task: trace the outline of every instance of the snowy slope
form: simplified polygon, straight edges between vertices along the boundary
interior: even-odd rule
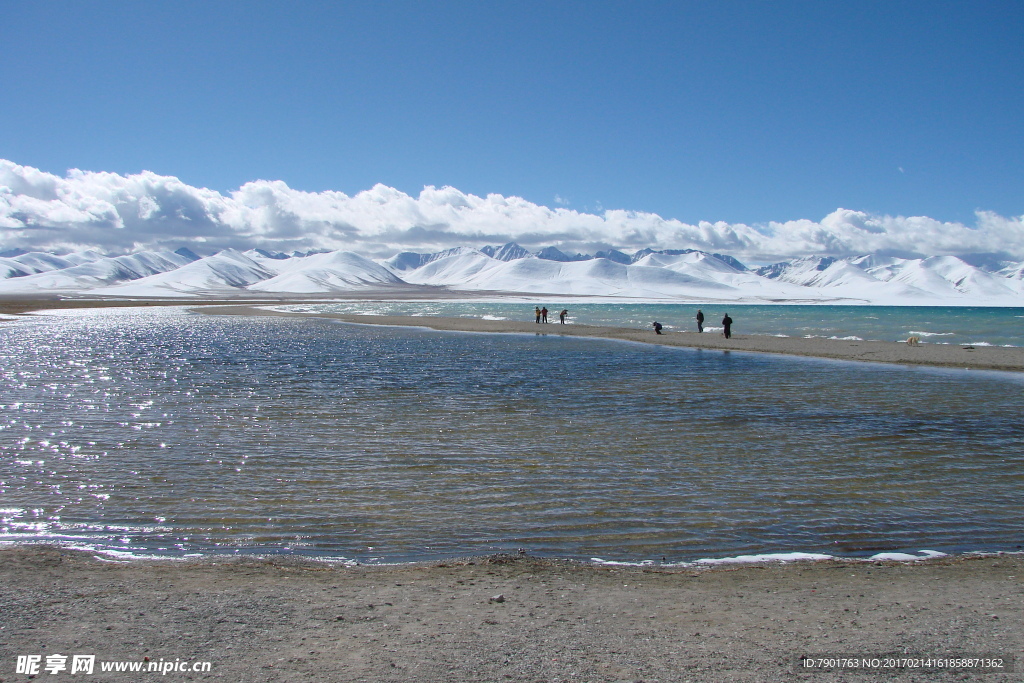
[[[1012,264],[1006,266],[997,272],[998,275],[1008,278],[1011,280],[1024,280],[1024,262]]]
[[[405,272],[417,269],[427,264],[440,259],[466,254],[479,253],[477,250],[466,247],[459,247],[438,252],[423,254],[412,252],[402,252],[388,259],[378,262],[392,272],[400,276]]]
[[[148,251],[117,257],[104,257],[61,268],[8,279],[0,281],[0,293],[32,293],[62,291],[81,291],[139,279],[151,275],[176,269],[188,263],[189,259],[177,253]],[[63,261],[72,263],[66,256]]]
[[[923,259],[905,259],[893,257],[861,256],[845,259],[811,257],[759,268],[757,272],[766,277],[850,299],[857,299],[885,305],[968,305],[1022,305],[1020,291],[1009,278],[974,267],[955,257],[948,256]]]
[[[649,253],[638,260],[632,265],[666,269],[702,282],[715,283],[744,292],[746,296],[754,296],[766,298],[802,298],[813,294],[781,282],[773,282],[733,263],[708,253],[697,251],[691,251],[687,253],[667,253],[659,252]]]
[[[847,260],[839,260],[831,258],[809,257],[782,264],[776,264],[759,270],[777,281],[786,282],[840,298],[889,305],[906,305],[914,303],[924,305],[941,303],[941,297],[903,282],[888,283],[874,277],[863,269]]]
[[[1020,295],[1004,278],[974,267],[953,256],[934,257],[922,259],[883,258],[868,256],[851,260],[852,264],[859,266],[874,278],[888,283],[908,285],[936,297],[947,299],[969,299],[980,303],[1003,304],[1009,303]]]
[[[405,279],[410,282],[444,285],[454,289],[573,295],[612,296],[634,298],[663,299],[678,298],[719,299],[776,297],[779,289],[768,282],[768,291],[745,292],[729,284],[674,271],[668,268],[644,265],[624,265],[603,258],[572,262],[561,262],[535,258],[525,258],[502,262],[479,254],[440,260],[406,275]]]
[[[25,274],[32,274],[54,270],[58,270],[78,265],[82,262],[66,256],[58,256],[41,252],[31,252],[7,259],[7,261],[15,266]]]
[[[33,273],[34,271],[30,269],[23,264],[11,258],[0,257],[0,279],[22,277]]]
[[[369,286],[402,284],[402,280],[385,267],[352,252],[337,251],[300,258],[294,258],[278,261],[280,274],[249,286],[250,291],[296,293],[320,293],[350,290]]]
[[[91,251],[59,256],[37,252],[0,257],[0,294],[64,293],[77,292],[113,296],[228,296],[246,291],[301,296],[407,284],[445,287],[453,290],[630,298],[636,300],[709,300],[744,302],[799,302],[872,303],[882,305],[979,305],[1024,306],[1024,264],[993,264],[988,271],[951,256],[916,259],[869,256],[842,259],[811,257],[750,270],[732,257],[691,250],[642,250],[629,257],[619,252],[608,252],[613,258],[569,257],[553,248],[540,251],[551,258],[540,258],[512,242],[503,247],[484,250],[462,247],[429,254],[404,252],[381,262],[346,251],[308,253],[290,256],[256,249],[243,253],[229,249],[203,259],[184,249],[173,252],[146,252],[110,258]]]
[[[483,272],[499,267],[503,263],[477,250],[467,250],[463,252],[434,260],[419,268],[402,274],[402,279],[411,284],[446,286],[457,288],[466,288],[460,286]],[[472,289],[481,289],[478,287],[468,287]]]
[[[236,250],[225,250],[214,255],[189,263],[171,271],[148,276],[129,283],[95,289],[91,293],[108,296],[112,295],[137,297],[156,296],[196,296],[205,294],[232,293],[273,277],[278,274]]]

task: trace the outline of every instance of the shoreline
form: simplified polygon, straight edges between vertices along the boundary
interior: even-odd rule
[[[565,561],[495,555],[395,567],[327,566],[288,558],[185,561],[101,561],[89,553],[46,546],[0,548],[0,647],[5,672],[11,674],[18,655],[93,654],[98,661],[209,661],[210,673],[183,675],[184,680],[317,681],[706,681],[775,681],[793,677],[802,655],[913,655],[943,657],[988,654],[1020,667],[1024,650],[1024,557],[1006,555],[948,558],[916,562],[851,563],[840,561],[773,563],[704,569],[590,566]],[[965,673],[902,670],[899,680],[963,680]],[[813,673],[825,680],[843,680],[863,672]],[[103,674],[97,680],[134,681],[129,674]]]
[[[204,306],[195,310],[204,314],[297,317],[334,320],[351,324],[418,327],[441,331],[572,336],[616,340],[677,347],[728,352],[733,351],[819,358],[834,360],[995,371],[1024,372],[1024,347],[964,346],[924,343],[916,347],[896,342],[787,337],[735,334],[728,341],[721,334],[671,331],[658,335],[652,330],[588,325],[487,320],[476,318],[451,318],[424,316],[393,316],[287,312],[270,310],[257,305],[235,304]]]
[[[999,657],[1021,672],[1024,660],[1024,554],[1013,552],[899,560],[880,557],[688,564],[598,563],[514,555],[488,555],[396,564],[353,565],[291,555],[162,559],[104,557],[99,552],[43,544],[0,547],[0,683],[27,679],[14,671],[18,656],[95,655],[97,662],[209,662],[208,673],[170,672],[177,680],[298,681],[610,681],[779,681],[810,673],[818,680],[861,680],[864,671],[800,671],[800,656]],[[273,312],[260,307],[308,302],[173,301],[157,302],[58,301],[20,301],[21,312],[48,308],[175,305],[206,314],[326,318],[349,324],[402,325],[460,332],[566,335],[695,348],[710,352],[748,352],[984,370],[1024,371],[1024,349],[950,347],[833,340],[685,333],[654,334],[653,330],[455,318],[392,317]],[[922,681],[980,679],[979,672],[903,669],[870,674],[883,680]],[[95,681],[139,681],[141,674],[99,672]],[[1019,680],[1020,673],[988,673],[984,680]]]
[[[155,300],[64,299],[55,297],[0,297],[0,325],[5,320],[4,316],[20,316],[31,312],[61,309],[179,306],[206,314],[319,318],[354,324],[421,327],[440,331],[575,336],[727,352],[736,351],[862,362],[1008,372],[1024,372],[1024,347],[970,346],[925,343],[915,346],[897,342],[735,334],[728,340],[716,333],[669,331],[657,336],[653,330],[557,323],[539,324],[529,321],[487,320],[476,318],[454,318],[419,316],[386,316],[272,311],[268,307],[317,303],[328,303],[329,299],[268,297],[245,299],[216,299],[174,298]]]

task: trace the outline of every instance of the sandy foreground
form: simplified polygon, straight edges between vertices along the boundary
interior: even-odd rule
[[[111,562],[84,552],[41,546],[0,549],[0,681],[28,680],[15,672],[18,655],[77,655],[96,655],[94,675],[40,672],[43,680],[81,679],[101,681],[176,680],[281,681],[598,681],[959,680],[1020,680],[1021,674],[901,670],[799,673],[799,656],[844,655],[885,660],[900,656],[956,657],[985,655],[1019,667],[1024,649],[1024,558],[1013,555],[944,559],[913,563],[821,562],[692,569],[603,567],[522,557],[495,556],[398,567],[350,567],[292,560],[152,561]],[[210,662],[209,672],[172,671],[166,674],[101,673],[100,662]]]
[[[105,681],[176,680],[278,681],[548,681],[1021,680],[1022,674],[891,668],[893,658],[987,656],[1019,671],[1024,667],[1024,555],[970,556],[915,562],[824,561],[691,568],[602,566],[525,557],[493,556],[396,567],[339,566],[291,558],[116,562],[85,552],[46,546],[0,547],[0,683],[29,679],[16,671],[18,656],[41,656],[38,678]],[[578,335],[703,348],[980,369],[1024,370],[1024,350],[863,342],[682,333],[654,335],[654,331],[469,319],[318,316],[368,324],[407,325],[462,331]],[[882,667],[872,671],[809,671],[799,666],[800,656],[854,655],[855,662]],[[0,313],[12,314],[68,305],[67,301],[0,301]],[[270,312],[234,301],[201,309],[216,314],[266,315]],[[103,662],[139,663],[157,668],[150,673],[103,673]],[[95,655],[94,674],[69,674],[74,655]],[[51,676],[45,669],[47,655],[67,655],[67,669]],[[182,664],[209,663],[209,671],[180,671]],[[161,304],[196,305],[193,300]]]

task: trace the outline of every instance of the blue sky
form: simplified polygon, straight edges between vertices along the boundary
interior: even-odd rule
[[[761,2],[272,3],[4,2],[0,36],[7,58],[0,111],[0,157],[61,175],[70,168],[126,174],[149,170],[224,192],[255,179],[281,179],[298,190],[359,192],[379,182],[415,195],[425,185],[451,185],[467,193],[517,195],[539,204],[593,211],[603,207],[655,212],[667,218],[753,223],[823,216],[839,207],[889,215],[926,215],[940,220],[971,221],[976,208],[1011,216],[1024,213],[1024,2]]]

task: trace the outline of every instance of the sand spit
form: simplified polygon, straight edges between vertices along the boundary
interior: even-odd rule
[[[167,679],[253,681],[777,681],[791,678],[800,655],[845,654],[872,657],[900,654],[951,656],[986,653],[1020,661],[1024,646],[1024,559],[1017,556],[962,557],[911,563],[830,561],[726,567],[706,570],[596,566],[531,558],[496,556],[398,567],[350,567],[289,559],[111,562],[83,552],[43,546],[0,549],[0,681],[26,680],[13,674],[17,655],[94,654],[97,661],[210,661],[210,673],[171,673]],[[899,681],[967,680],[963,673],[902,671]],[[127,681],[153,677],[98,673],[90,680]],[[814,680],[862,680],[855,674],[814,673]],[[1020,680],[1016,675],[985,674],[984,680]],[[891,673],[871,675],[871,679],[894,680]]]
[[[200,309],[207,314],[265,315],[324,318],[359,324],[426,327],[434,330],[579,336],[713,350],[767,353],[845,360],[933,366],[979,370],[1024,371],[1024,347],[965,347],[957,345],[927,344],[913,346],[903,343],[876,341],[860,341],[735,334],[730,340],[718,333],[668,332],[658,335],[651,329],[637,329],[569,324],[485,320],[476,318],[453,318],[406,316],[347,315],[326,313],[282,312],[254,306],[209,306]]]
[[[18,315],[35,311],[64,308],[187,306],[208,314],[259,315],[326,318],[361,324],[423,327],[438,330],[477,332],[564,335],[602,338],[703,349],[768,353],[844,360],[1020,372],[1024,371],[1024,347],[965,346],[923,343],[917,347],[897,342],[822,339],[738,334],[727,340],[720,334],[670,331],[658,336],[652,330],[551,323],[539,324],[530,321],[499,321],[474,318],[449,318],[418,316],[384,316],[272,311],[269,307],[296,304],[325,303],[338,297],[287,299],[272,296],[253,300],[180,298],[132,300],[53,298],[0,297],[0,316]],[[364,292],[366,300],[381,299],[382,291]],[[439,291],[418,291],[421,296],[438,298]],[[445,298],[454,298],[454,293],[446,292]]]

